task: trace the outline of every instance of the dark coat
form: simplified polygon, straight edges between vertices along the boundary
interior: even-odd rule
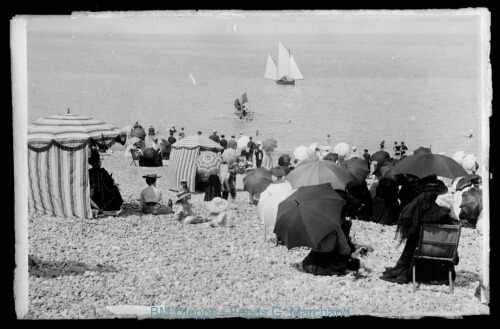
[[[219,142],[220,145],[225,149],[227,149],[228,145],[228,141],[226,139],[222,138],[221,138]]]
[[[219,136],[215,133],[214,133],[208,137],[210,138],[210,139],[217,143],[219,143],[220,139]]]

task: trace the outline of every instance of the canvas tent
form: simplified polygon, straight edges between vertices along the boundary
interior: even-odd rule
[[[91,218],[88,155],[89,157],[89,146],[92,141],[109,146],[116,141],[125,142],[119,139],[124,136],[118,128],[98,120],[83,116],[68,113],[61,115],[56,115],[40,119],[28,126],[28,171],[29,197],[28,204],[30,213],[38,213],[69,217],[74,216],[82,218]]]
[[[175,191],[179,191],[181,179],[186,179],[190,190],[195,192],[196,165],[196,161],[201,151],[212,150],[223,150],[223,147],[209,138],[198,135],[192,135],[194,136],[189,136],[175,142],[171,147],[168,182],[168,189]]]

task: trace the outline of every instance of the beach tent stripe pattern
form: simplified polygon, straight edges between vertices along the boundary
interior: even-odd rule
[[[198,157],[200,151],[200,147],[191,148],[173,148],[170,155],[169,176],[168,183],[169,181],[169,189],[175,191],[179,191],[180,187],[180,180],[184,178],[187,179],[187,185],[191,191],[195,191],[196,165],[196,161]]]
[[[73,147],[77,147],[88,142],[89,138],[91,138],[102,143],[111,142],[123,131],[114,126],[92,118],[84,116],[68,113],[70,114],[55,115],[39,119],[28,126],[28,143],[32,145],[38,144],[57,143],[66,146]]]
[[[88,174],[88,148],[85,147],[69,151],[62,149],[59,145],[51,144],[48,150],[41,152],[38,149],[28,148],[28,181],[30,190],[28,204],[30,213],[36,213],[67,217],[92,218],[92,212],[90,206],[90,192]]]
[[[172,146],[173,149],[178,149],[182,148],[193,149],[198,148],[202,150],[215,149],[222,150],[223,148],[221,145],[206,137],[201,136],[197,135],[192,135],[194,136],[189,136],[175,142]]]

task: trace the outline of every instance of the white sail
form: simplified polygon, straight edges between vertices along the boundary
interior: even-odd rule
[[[278,63],[278,67],[277,74],[279,80],[285,76],[290,76],[290,54],[281,41],[279,42]]]
[[[294,59],[292,54],[290,54],[290,76],[295,80],[299,80],[304,79]]]
[[[266,69],[265,73],[264,78],[273,80],[277,80],[277,67],[275,63],[270,54],[268,54]]]

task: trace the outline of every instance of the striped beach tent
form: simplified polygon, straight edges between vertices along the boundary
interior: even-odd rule
[[[223,150],[223,147],[209,138],[198,135],[194,135],[192,136],[188,136],[175,142],[172,147],[170,155],[170,161],[168,179],[168,188],[174,191],[178,191],[180,187],[180,179],[186,179],[188,186],[191,191],[195,191],[196,165],[196,161],[201,151],[210,150]]]
[[[75,216],[82,218],[91,218],[88,158],[89,154],[89,144],[93,141],[109,146],[120,139],[122,131],[116,127],[88,117],[68,113],[60,115],[56,115],[40,119],[28,126],[28,167],[29,197],[28,204],[30,213],[39,213],[67,217]]]

